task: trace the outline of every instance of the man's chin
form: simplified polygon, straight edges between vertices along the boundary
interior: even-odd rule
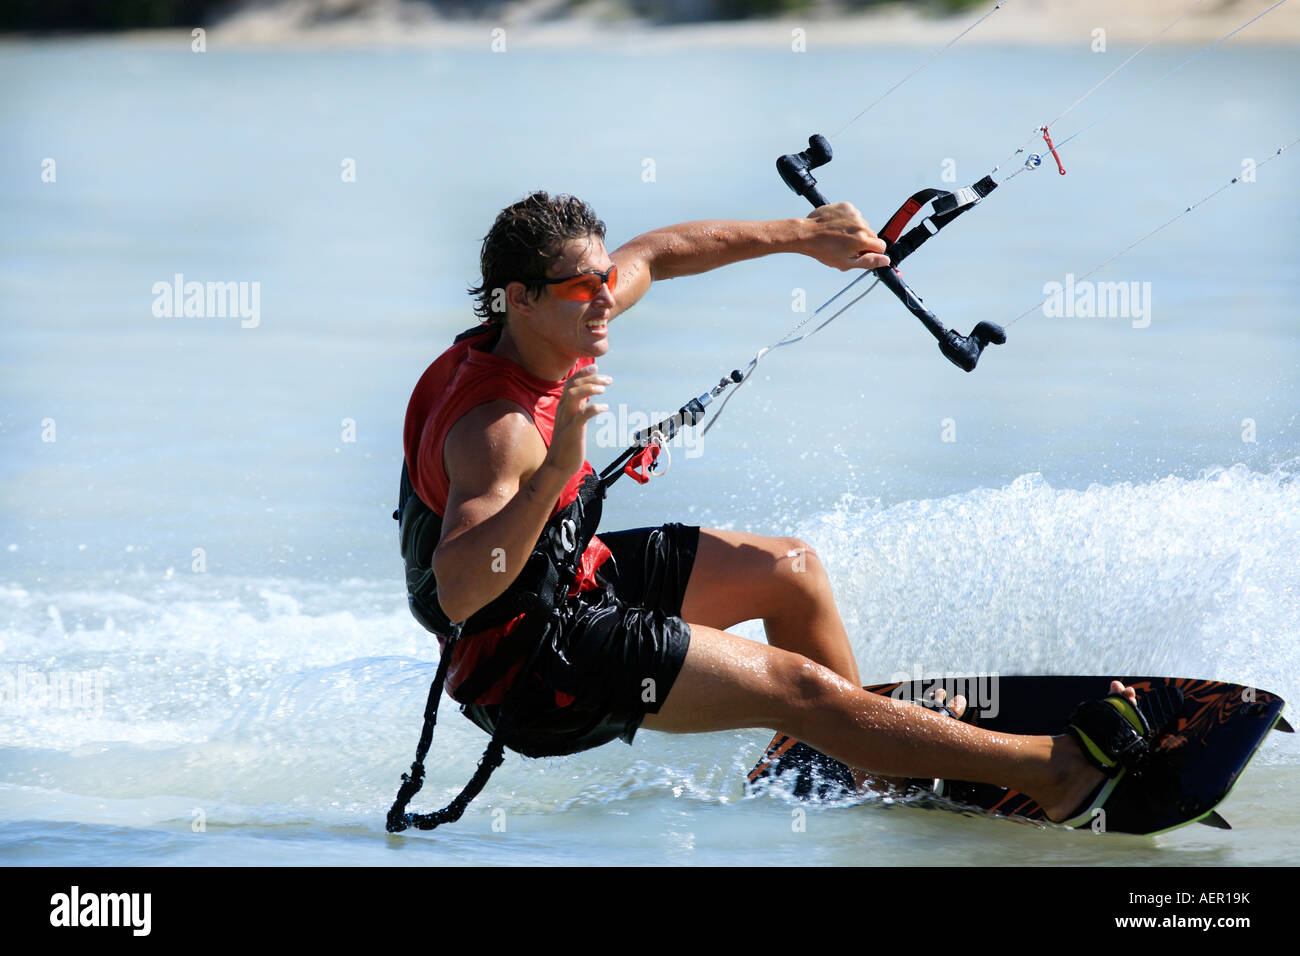
[[[602,356],[608,352],[610,347],[609,341],[607,337],[603,337],[594,341],[589,340],[585,343],[582,354],[586,357],[595,358]]]

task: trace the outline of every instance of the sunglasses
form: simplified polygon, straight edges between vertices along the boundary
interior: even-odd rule
[[[603,272],[594,270],[563,278],[531,280],[541,285],[553,286],[555,295],[563,299],[580,302],[588,302],[594,300],[599,294],[602,286],[607,286],[612,291],[616,289],[618,274],[617,266],[611,266],[610,270]]]

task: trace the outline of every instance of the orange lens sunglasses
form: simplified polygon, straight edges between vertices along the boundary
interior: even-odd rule
[[[602,285],[607,285],[612,292],[617,288],[618,269],[616,265],[604,272],[593,270],[565,278],[533,280],[540,284],[553,286],[554,294],[563,299],[580,302],[588,302],[593,300],[599,295]]]

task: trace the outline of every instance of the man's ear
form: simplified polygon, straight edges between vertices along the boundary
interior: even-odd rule
[[[530,316],[536,308],[537,300],[528,293],[528,287],[521,281],[512,281],[505,286],[505,299],[508,307],[518,313]]]

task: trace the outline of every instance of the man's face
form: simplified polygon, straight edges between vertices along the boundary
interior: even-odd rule
[[[546,287],[537,301],[529,299],[525,314],[521,317],[528,334],[542,339],[567,356],[596,358],[608,352],[607,323],[616,305],[615,297],[607,285],[602,285],[595,298],[587,302],[567,300],[556,295],[552,286]],[[566,278],[594,270],[604,272],[611,267],[612,263],[601,240],[593,236],[565,242],[558,259],[552,263],[548,271],[549,278]]]

